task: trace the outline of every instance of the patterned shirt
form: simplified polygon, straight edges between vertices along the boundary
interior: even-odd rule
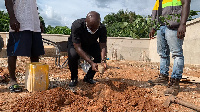
[[[37,32],[41,32],[40,26],[40,22],[38,13],[37,8],[36,0],[13,0],[13,5],[14,3],[13,7],[14,13],[16,18],[20,24],[20,28],[19,31],[29,30],[32,31]],[[10,28],[10,32],[14,32],[15,31]]]

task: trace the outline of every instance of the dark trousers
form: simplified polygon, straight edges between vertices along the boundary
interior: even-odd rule
[[[68,47],[68,61],[69,67],[71,74],[71,80],[78,79],[78,61],[80,58],[80,57],[76,51],[73,45],[74,44],[69,44]],[[94,61],[93,59],[94,63],[100,63],[101,61],[101,52],[99,44],[94,44],[94,45],[86,47],[82,47],[82,48],[88,55],[93,57],[94,59]],[[92,68],[91,66],[86,75],[86,77],[89,79],[93,79],[94,76],[96,72],[92,70]]]

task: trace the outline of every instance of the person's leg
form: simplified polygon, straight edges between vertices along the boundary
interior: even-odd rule
[[[31,39],[28,37],[30,37],[29,33],[28,33],[24,31],[19,31],[21,32],[11,32],[9,33],[9,37],[7,47],[8,64],[8,66],[10,77],[10,85],[9,87],[10,91],[18,92],[22,90],[20,86],[17,83],[17,82],[15,74],[16,66],[16,62],[17,56],[30,56],[31,54]]]
[[[181,39],[177,38],[177,31],[175,30],[171,30],[167,28],[166,31],[166,38],[168,42],[170,50],[172,54],[172,58],[174,59],[173,71],[171,77],[172,78],[181,79],[182,77],[183,70],[184,64],[184,59],[182,46],[183,44],[183,39]]]
[[[170,53],[169,46],[166,39],[166,33],[165,35],[166,26],[162,26],[164,27],[161,27],[160,31],[157,32],[157,51],[160,57],[160,74],[162,74],[166,76],[170,75],[169,74],[170,57]]]
[[[101,53],[99,44],[97,44],[93,46],[89,49],[88,54],[94,58],[94,61],[93,59],[94,63],[100,63],[101,61]],[[84,78],[84,81],[90,83],[90,84],[94,84],[95,82],[93,79],[94,76],[96,72],[92,70],[92,68],[91,66]]]
[[[169,73],[170,57],[170,52],[168,44],[166,38],[165,32],[166,26],[162,26],[161,25],[160,30],[157,31],[157,53],[159,54],[160,58],[160,73],[157,79],[153,80],[149,80],[148,82],[153,85],[158,84],[167,84],[169,79],[168,75],[169,75],[168,71]]]
[[[183,70],[184,64],[184,59],[182,46],[183,44],[183,39],[181,39],[177,38],[177,30],[171,30],[167,28],[166,29],[166,38],[168,42],[170,50],[172,54],[172,58],[174,59],[173,71],[170,79],[170,83],[169,83],[168,87],[164,93],[166,94],[164,95],[174,94],[172,95],[177,95],[179,91],[180,86],[179,85],[180,80],[182,77]]]
[[[71,87],[73,87],[77,85],[78,81],[78,61],[80,58],[80,57],[76,51],[73,45],[71,44],[69,44],[68,47],[68,63],[71,74],[71,81],[69,85]]]
[[[30,55],[30,51],[29,53],[31,47],[30,46],[30,41],[25,38],[27,38],[25,32],[11,32],[10,31],[9,36],[7,47],[8,62],[8,66],[10,77],[11,78],[10,81],[11,85],[13,85],[13,82],[16,83],[16,78],[15,74],[16,66],[16,62],[17,56],[25,56]]]
[[[31,62],[39,62],[39,56],[31,56],[31,58],[30,56]]]
[[[8,68],[10,76],[10,85],[17,84],[17,80],[15,74],[16,66],[16,62],[17,56],[9,56],[8,59]]]
[[[32,34],[32,41],[31,54],[31,58],[30,56],[31,62],[39,62],[39,57],[40,55],[44,55],[44,48],[42,38],[42,36],[40,32],[31,32]]]

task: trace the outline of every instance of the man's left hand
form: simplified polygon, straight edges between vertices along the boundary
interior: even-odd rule
[[[107,66],[106,62],[101,62],[101,63],[106,71],[107,68]]]
[[[177,37],[180,39],[183,39],[185,36],[186,29],[186,25],[182,24],[181,24],[178,29],[177,33]]]

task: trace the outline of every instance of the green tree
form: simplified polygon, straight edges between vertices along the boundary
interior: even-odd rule
[[[190,10],[190,15],[189,13],[188,21],[190,21],[194,19],[196,19],[192,17],[197,15],[198,15],[198,14],[200,11],[198,11]]]
[[[62,34],[67,35],[71,34],[71,29],[70,29],[66,26],[60,26],[52,27],[51,25],[47,25],[49,26],[46,28],[46,33],[49,34]]]
[[[104,24],[106,25],[107,29],[108,36],[115,37],[124,37],[141,38],[147,38],[150,26],[151,25],[146,18],[140,15],[136,15],[135,12],[129,11],[126,10],[126,11],[121,10],[116,13],[117,14],[112,13],[105,16],[103,23]],[[147,24],[148,22],[149,24]]]
[[[0,11],[0,32],[8,32],[9,30],[9,17],[8,13],[4,12],[5,11]]]
[[[39,17],[40,21],[42,25],[44,28],[44,33],[51,34],[62,34],[67,35],[71,34],[71,30],[66,26],[59,26],[53,27],[50,25],[49,24],[46,28],[45,26],[45,22],[44,20],[40,15]],[[9,16],[7,12],[1,11],[0,12],[0,32],[8,32],[9,30]]]
[[[44,32],[42,33],[46,33],[46,29],[44,20],[41,15],[40,17],[39,15],[40,23],[44,29]]]
[[[159,24],[156,23],[159,23],[155,21],[151,21],[151,16],[144,17],[140,15],[136,15],[135,12],[119,10],[116,14],[114,13],[109,14],[104,17],[103,25],[104,24],[105,24],[107,28],[107,30],[108,36],[113,37],[124,37],[141,38],[148,38],[149,33],[150,29],[154,26],[158,26],[156,27],[159,28]],[[197,13],[200,12],[200,11],[195,11],[191,10],[190,13],[188,20],[196,19],[192,17],[199,14]],[[166,22],[166,18],[168,20],[172,19],[171,16],[166,17],[168,18],[161,17],[161,21]],[[180,21],[180,19],[176,20],[179,21]],[[179,16],[181,15],[176,15]]]
[[[55,28],[50,25],[49,24],[46,28],[46,33],[51,34],[53,33],[53,29]]]

